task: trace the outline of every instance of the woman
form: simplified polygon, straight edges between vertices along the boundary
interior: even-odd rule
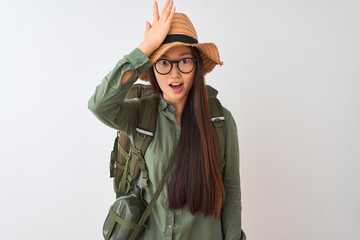
[[[125,95],[134,83],[139,78],[150,82],[155,92],[160,94],[156,127],[156,133],[146,152],[145,157],[150,183],[145,189],[145,200],[149,202],[161,179],[177,143],[179,142],[179,150],[176,163],[169,181],[163,189],[148,219],[148,229],[139,237],[142,239],[246,239],[241,229],[241,211],[238,146],[236,125],[229,111],[224,108],[224,114],[226,125],[226,140],[225,157],[226,161],[222,178],[219,163],[219,148],[211,118],[204,75],[212,70],[216,65],[221,64],[216,46],[211,43],[198,43],[195,28],[185,14],[175,13],[172,0],[167,0],[160,14],[156,1],[153,7],[153,23],[146,22],[146,28],[143,42],[128,55],[119,61],[114,70],[106,76],[89,101],[89,109],[104,123],[127,134],[133,142],[136,131],[136,120],[139,109],[139,99],[124,100]]]

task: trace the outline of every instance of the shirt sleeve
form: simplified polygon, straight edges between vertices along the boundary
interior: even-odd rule
[[[225,164],[224,171],[223,180],[225,191],[225,201],[222,210],[221,223],[222,221],[223,238],[227,240],[245,240],[246,237],[241,227],[242,222],[241,219],[241,208],[242,210],[241,201],[240,181],[239,164],[239,150],[237,130],[236,124],[230,112],[224,108],[224,114],[226,121],[226,143]]]
[[[95,91],[88,102],[88,107],[97,118],[107,125],[123,132],[130,136],[134,131],[137,120],[137,114],[139,107],[139,99],[124,100],[127,92],[142,73],[149,69],[152,66],[147,57],[143,52],[136,48],[128,55],[120,60],[112,71],[102,80],[101,84],[97,86]],[[135,74],[124,84],[122,84],[122,77],[124,73],[135,69]]]

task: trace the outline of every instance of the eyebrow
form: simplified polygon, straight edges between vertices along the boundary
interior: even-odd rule
[[[179,57],[181,57],[187,55],[192,55],[192,52],[186,52],[179,55]],[[165,54],[163,55],[162,56],[162,57],[167,58],[169,57]]]

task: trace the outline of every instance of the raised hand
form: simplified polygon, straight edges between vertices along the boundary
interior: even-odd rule
[[[150,56],[152,52],[156,50],[161,44],[164,40],[170,28],[170,25],[173,19],[175,11],[175,7],[173,5],[173,0],[167,0],[159,15],[158,5],[156,1],[154,1],[153,8],[153,23],[151,24],[146,20],[146,27],[144,35],[144,39],[142,43],[138,47],[145,55]]]

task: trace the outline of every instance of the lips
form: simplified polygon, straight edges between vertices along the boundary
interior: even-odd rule
[[[172,89],[177,90],[181,89],[183,85],[183,83],[173,83],[169,84],[169,85]]]

